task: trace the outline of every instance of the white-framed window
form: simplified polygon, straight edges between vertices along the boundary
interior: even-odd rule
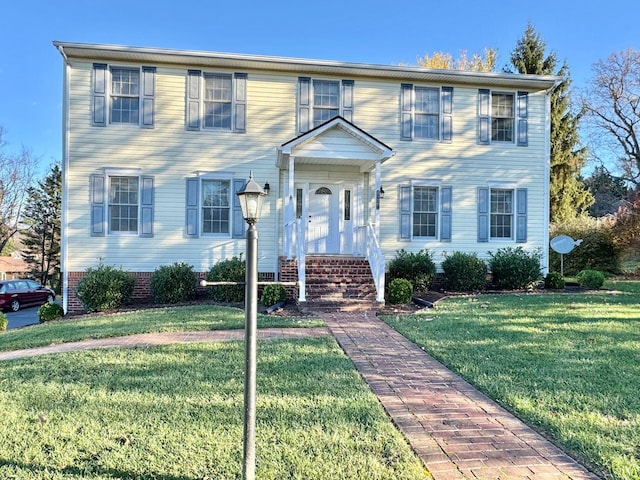
[[[139,203],[139,176],[108,176],[109,189],[108,204],[108,231],[110,234],[117,233],[138,233]]]
[[[438,222],[439,202],[438,200],[439,188],[435,186],[413,186],[412,237],[437,238]]]
[[[349,122],[353,122],[354,98],[354,81],[346,80],[300,77],[298,81],[298,133],[304,133],[338,116],[342,117]]]
[[[204,72],[197,70],[188,70],[186,84],[186,125],[188,130],[208,130],[229,131],[239,133],[246,133],[246,105],[247,73]]]
[[[514,189],[492,188],[490,191],[490,240],[513,240],[514,224]]]
[[[91,214],[91,236],[118,235],[135,235],[143,237],[153,237],[154,205],[154,177],[142,174],[141,169],[104,169],[104,173],[91,175],[90,180]]]
[[[245,224],[237,194],[245,184],[245,179],[235,178],[232,173],[222,172],[206,172],[186,179],[186,203],[185,236],[191,238],[206,237],[239,238],[244,236]]]
[[[155,88],[156,67],[136,66],[122,66],[102,64],[93,64],[93,101],[92,122],[93,126],[122,125],[132,125],[147,128],[154,128]]]
[[[231,208],[232,202],[231,193],[232,191],[230,179],[222,179],[204,178],[201,180],[202,188],[201,187],[202,194],[201,203],[202,233],[205,235],[209,234],[230,236]]]
[[[478,211],[478,242],[501,241],[514,241],[518,243],[523,243],[527,241],[528,189],[505,184],[497,184],[477,188]]]
[[[403,185],[399,186],[400,240],[422,240],[427,239],[447,242],[451,240],[452,198],[452,186],[442,186],[439,181],[427,181],[415,180],[409,185]]]
[[[422,86],[410,84],[401,84],[401,140],[419,140],[452,141],[452,117],[453,87]]]
[[[479,89],[478,94],[478,142],[482,144],[515,144],[519,146],[528,146],[528,92],[493,91],[486,89]]]

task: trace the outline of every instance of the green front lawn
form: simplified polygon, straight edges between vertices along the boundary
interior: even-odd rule
[[[469,298],[453,298],[441,302],[427,315],[385,317],[385,321],[531,425],[541,430],[556,443],[606,478],[623,480],[640,479],[640,282],[618,281],[604,284],[617,292],[598,292],[579,294],[480,295]]]
[[[152,479],[163,480],[240,479],[242,457],[244,344],[240,342],[186,344],[136,349],[107,349],[42,356],[0,363],[0,433],[0,479]],[[287,341],[259,341],[258,348],[257,409],[257,475],[258,479],[403,479],[413,480],[430,478],[402,435],[395,429],[379,403],[332,337]],[[157,319],[160,312],[148,312]]]
[[[114,314],[80,317],[31,326],[26,328],[0,332],[0,351],[14,350],[82,340],[89,338],[102,338],[153,332],[199,331],[208,330],[244,329],[244,310],[209,305],[182,307],[172,307],[126,312]],[[325,326],[322,320],[307,318],[289,318],[265,315],[258,315],[258,328],[279,327],[310,327]]]

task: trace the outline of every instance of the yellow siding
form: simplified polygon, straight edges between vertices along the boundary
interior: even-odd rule
[[[251,169],[258,183],[269,182],[272,188],[258,226],[260,238],[259,271],[276,271],[278,235],[282,221],[282,202],[279,198],[287,183],[287,174],[278,171],[276,164],[276,147],[296,137],[296,113],[297,75],[274,72],[248,71],[247,94],[247,130],[244,134],[214,131],[187,131],[185,127],[185,94],[186,66],[157,65],[154,129],[118,126],[96,127],[91,126],[91,85],[92,63],[72,61],[70,75],[68,205],[68,271],[81,271],[97,264],[100,259],[132,271],[152,271],[160,265],[181,261],[193,265],[196,270],[206,270],[219,259],[244,252],[244,239],[184,238],[185,208],[185,179],[205,171],[224,171],[246,180]],[[400,248],[415,251],[425,247],[434,252],[434,259],[439,263],[444,252],[461,251],[481,253],[514,243],[476,243],[476,188],[497,183],[516,188],[528,188],[528,248],[540,247],[547,243],[544,195],[547,181],[545,165],[545,93],[529,94],[529,146],[477,145],[477,88],[454,86],[453,107],[453,142],[400,141],[400,81],[355,78],[353,123],[397,152],[382,166],[382,181],[386,194],[381,203],[381,246],[390,257]],[[102,173],[104,168],[140,168],[142,174],[155,176],[155,210],[153,239],[130,236],[90,237],[89,175]],[[409,184],[412,180],[433,180],[453,187],[452,242],[399,241],[397,185]],[[307,171],[308,179],[345,178],[341,169],[331,169],[328,173]],[[368,190],[374,179],[363,175],[360,182]]]

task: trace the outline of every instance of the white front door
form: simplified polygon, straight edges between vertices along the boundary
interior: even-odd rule
[[[339,186],[335,184],[310,184],[308,194],[308,215],[307,244],[307,253],[314,254],[340,253],[340,200],[339,196],[340,192]]]

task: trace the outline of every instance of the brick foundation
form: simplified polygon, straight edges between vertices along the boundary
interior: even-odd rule
[[[129,272],[135,281],[131,299],[131,303],[142,302],[146,302],[151,299],[150,286],[150,280],[153,272]],[[79,282],[86,272],[69,272],[68,277],[68,314],[72,315],[84,313],[84,307],[76,295],[76,290]],[[275,277],[274,272],[258,272],[259,281],[273,281]],[[206,272],[196,272],[198,284],[198,290],[203,290],[200,286],[200,281],[206,278]]]

